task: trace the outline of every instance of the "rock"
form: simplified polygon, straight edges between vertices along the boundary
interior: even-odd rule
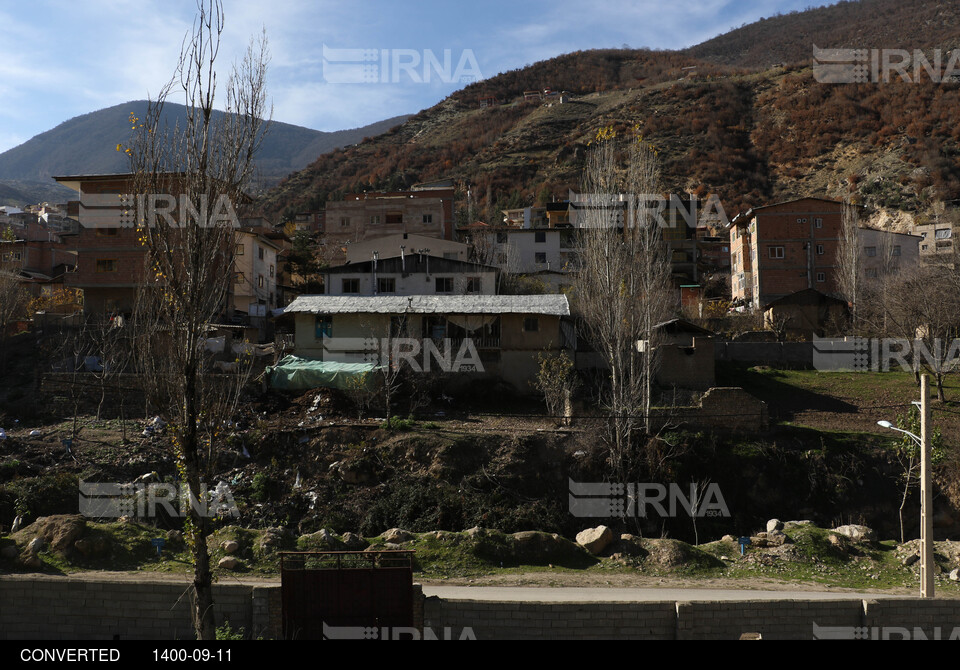
[[[220,559],[218,563],[218,567],[222,569],[231,570],[235,570],[241,566],[241,561],[237,558],[233,556],[227,556]]]
[[[842,546],[843,542],[840,537],[836,534],[831,533],[827,537],[828,542],[832,545],[838,547]]]
[[[608,549],[622,555],[634,557],[645,557],[648,553],[643,547],[643,539],[631,534],[621,534],[620,538],[611,545]]]
[[[20,555],[19,560],[24,566],[32,568],[41,568],[43,564],[39,554],[45,548],[45,543],[42,537],[34,537],[27,545],[23,552]]]
[[[483,534],[483,529],[476,526],[471,528],[464,531],[464,534],[471,538],[478,536]]]
[[[766,531],[769,533],[782,530],[784,528],[784,524],[778,519],[769,519],[766,525]]]
[[[221,548],[225,553],[229,554],[233,554],[239,550],[239,543],[233,540],[227,540],[221,543]]]
[[[8,559],[12,559],[16,558],[19,553],[16,544],[11,544],[0,549],[0,558]]]
[[[731,535],[727,534],[722,537],[720,541],[723,542],[727,542],[735,544],[737,544],[737,538]]]
[[[960,569],[953,569],[949,574],[949,579],[953,581],[960,581]]]
[[[12,534],[18,532],[22,526],[23,519],[21,515],[17,515],[14,520],[11,527],[10,533]]]
[[[317,532],[301,536],[297,541],[297,546],[302,550],[330,550],[339,551],[344,549],[343,543],[334,535],[326,529],[322,529]]]
[[[374,473],[369,465],[365,463],[358,463],[338,462],[336,470],[340,477],[345,483],[355,485],[364,485],[373,482],[375,478]]]
[[[397,528],[393,528],[386,531],[383,535],[384,542],[391,544],[400,544],[414,540],[415,536],[410,532]]]
[[[110,550],[110,543],[106,538],[100,537],[94,538],[80,538],[74,544],[74,548],[81,554],[86,557],[102,556],[108,554]]]
[[[914,553],[907,556],[902,559],[902,566],[910,566],[920,560],[920,556],[919,553]]]
[[[182,532],[175,530],[169,530],[166,534],[166,538],[169,543],[174,544],[182,544],[183,540]]]
[[[876,534],[874,530],[868,527],[860,525],[851,524],[838,527],[832,530],[835,532],[848,537],[857,542],[874,542],[876,539]]]
[[[47,517],[41,517],[21,532],[28,532],[34,536],[41,538],[52,550],[62,553],[72,548],[75,541],[81,537],[86,530],[86,521],[79,515],[56,515]]]
[[[607,527],[602,525],[597,527],[584,530],[577,534],[576,539],[577,544],[582,546],[593,555],[598,555],[606,549],[613,540],[613,532]]]
[[[774,547],[781,546],[789,542],[789,538],[783,533],[779,531],[772,531],[770,532],[761,532],[756,535],[751,537],[751,544],[756,547],[761,548]]]
[[[364,551],[370,544],[360,536],[351,532],[343,533],[341,540],[347,550],[354,551]]]

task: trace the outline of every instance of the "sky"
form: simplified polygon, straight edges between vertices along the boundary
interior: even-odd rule
[[[352,128],[430,107],[472,80],[489,77],[568,52],[598,48],[685,48],[760,18],[826,4],[824,0],[508,0],[471,3],[434,0],[224,0],[224,30],[216,68],[224,82],[232,63],[242,58],[252,38],[266,32],[270,57],[267,84],[274,120],[326,131]],[[153,97],[174,74],[184,37],[191,30],[197,11],[196,0],[0,0],[0,154],[71,118],[128,101]],[[183,102],[175,93],[169,100]]]

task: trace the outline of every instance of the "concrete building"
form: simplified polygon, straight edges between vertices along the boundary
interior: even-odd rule
[[[375,252],[381,260],[405,255],[410,256],[423,250],[422,253],[454,260],[467,261],[469,257],[470,247],[466,243],[409,233],[384,236],[350,244],[346,246],[346,263],[354,263],[371,260]]]
[[[566,295],[506,296],[478,295],[464,296],[419,295],[415,296],[300,296],[284,312],[295,319],[295,355],[314,359],[347,362],[367,362],[376,351],[382,338],[399,335],[419,341],[431,340],[442,351],[451,352],[451,359],[466,351],[464,358],[470,361],[467,369],[454,370],[458,379],[465,381],[481,376],[499,377],[523,392],[529,392],[539,369],[538,355],[574,347],[576,343],[566,340],[569,329],[561,328],[561,320],[570,314]]]
[[[372,260],[335,267],[323,272],[327,295],[491,295],[496,294],[498,271],[496,267],[424,254],[406,254],[397,257]]]

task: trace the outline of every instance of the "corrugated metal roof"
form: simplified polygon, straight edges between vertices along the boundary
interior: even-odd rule
[[[332,296],[318,295],[300,296],[285,308],[285,313],[335,314],[340,313],[428,314],[432,313],[445,314],[537,314],[566,316],[570,314],[567,296],[560,294],[545,295],[468,295],[362,296]]]

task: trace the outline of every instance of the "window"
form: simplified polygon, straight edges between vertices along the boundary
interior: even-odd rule
[[[396,293],[396,282],[395,278],[389,277],[391,278],[378,278],[378,293]]]
[[[263,261],[264,257],[264,248],[262,247],[258,247],[258,259]]]
[[[921,250],[925,250],[924,251],[928,249],[928,245],[924,244],[925,245],[921,245]]]
[[[952,237],[952,229],[948,228],[938,229],[935,232],[935,239],[948,239]]]
[[[348,227],[350,224],[350,217],[341,217],[340,220],[340,226],[343,227]]]
[[[324,338],[328,338],[332,337],[332,315],[317,315],[315,321],[315,339],[319,340]]]
[[[371,215],[370,220],[370,224],[373,225],[379,225],[381,221],[381,219],[380,215]]]
[[[523,332],[539,332],[539,321],[538,317],[525,317],[523,321]]]
[[[258,287],[263,289],[264,285],[264,279],[263,275],[258,275]]]
[[[275,267],[274,265],[270,265],[269,275],[272,279],[275,275]]]
[[[237,284],[243,284],[244,282],[244,274],[241,272],[237,272],[236,274],[235,272],[234,282]]]
[[[119,228],[115,227],[97,227],[96,230],[96,237],[113,237],[119,235]]]
[[[818,228],[822,228],[823,226],[823,219],[818,217],[814,219],[815,227]]]
[[[422,217],[422,223],[425,224],[429,224],[433,223],[432,214],[423,214]]]
[[[237,244],[235,248],[235,255],[240,256],[244,255],[244,245],[242,244]]]
[[[481,289],[481,277],[468,277],[466,280],[466,287],[465,292],[469,294],[475,294],[480,293]]]
[[[899,245],[895,245],[892,250],[892,255],[895,256],[900,256],[901,254],[901,246]]]
[[[876,256],[876,252],[877,250],[875,246],[871,246],[869,247],[865,247],[866,256],[869,257],[874,257]]]
[[[437,277],[435,280],[435,293],[453,293],[453,277]]]
[[[116,272],[118,269],[118,261],[115,259],[98,259],[96,262],[96,272],[100,273],[109,272]]]
[[[877,278],[878,276],[878,269],[876,268],[866,268],[866,277],[869,278]]]
[[[819,282],[825,282],[825,273],[819,271],[816,275],[816,281]]]
[[[824,246],[820,244],[816,245],[816,251],[817,255],[823,255],[824,253]]]
[[[535,253],[535,262],[539,264],[545,264],[547,261],[546,257],[546,253],[542,252],[537,252],[539,253]]]
[[[546,239],[545,238],[545,232],[543,231],[539,231],[535,232],[535,243],[545,243]]]
[[[395,225],[403,223],[403,216],[402,212],[389,212],[385,214],[385,223],[388,225]]]
[[[359,278],[352,278],[350,279],[342,279],[342,293],[347,294],[359,294]]]
[[[768,247],[769,251],[769,257],[775,259],[780,259],[784,258],[784,246],[772,246]]]

